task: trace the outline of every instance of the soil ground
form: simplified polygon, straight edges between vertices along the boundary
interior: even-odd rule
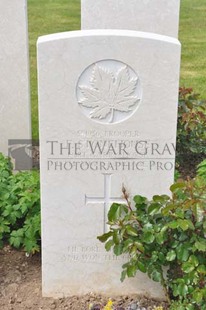
[[[42,298],[41,293],[41,262],[40,255],[36,255],[29,257],[25,256],[25,252],[11,249],[8,245],[4,249],[0,250],[0,309],[3,310],[50,310],[54,309],[61,310],[88,310],[90,304],[97,305],[101,305],[101,310],[108,300],[108,297],[101,296],[90,294],[83,296],[75,296],[68,298],[60,299],[46,298]],[[119,296],[111,299],[116,302],[117,309],[122,310],[126,309],[135,302],[139,301],[140,305],[148,310],[153,308],[156,305],[162,305],[166,310],[166,303],[157,301],[144,297],[138,296]],[[100,307],[96,307],[95,309],[100,309]]]

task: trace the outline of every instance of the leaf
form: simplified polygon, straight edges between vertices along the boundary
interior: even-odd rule
[[[176,252],[177,254],[177,258],[181,261],[187,261],[189,257],[189,250],[183,246],[181,244],[178,248],[177,246]]]
[[[206,219],[203,223],[203,230],[205,234],[206,232]]]
[[[0,219],[0,234],[5,233],[9,233],[10,231],[10,226],[9,228],[10,224],[9,226],[10,223],[5,221],[1,218]]]
[[[148,214],[152,216],[153,216],[158,213],[159,213],[159,211],[161,207],[162,206],[158,203],[153,203],[149,206],[148,210]]]
[[[108,213],[108,218],[109,222],[111,222],[115,221],[119,219],[123,216],[125,216],[125,215],[128,211],[127,207],[125,205],[116,203],[113,203]]]
[[[167,261],[174,261],[176,257],[176,252],[173,250],[172,250],[168,252],[166,258]]]
[[[135,89],[137,85],[137,79],[130,79],[129,71],[127,66],[124,66],[118,71],[117,76],[115,83],[115,89],[120,97],[121,97],[122,94],[124,94],[124,96],[128,96],[134,93]]]
[[[114,244],[113,240],[110,240],[106,242],[105,247],[106,251],[110,251],[112,247]]]
[[[195,246],[197,250],[201,251],[206,252],[206,240],[202,239],[203,240],[197,241],[195,242]]]
[[[179,225],[178,221],[173,221],[169,223],[168,226],[169,228],[174,229],[178,228],[179,226]]]
[[[189,262],[195,267],[197,267],[199,264],[198,258],[194,255],[191,255],[189,258],[188,262]]]
[[[145,250],[145,249],[142,243],[141,243],[137,241],[136,240],[135,245],[138,251],[142,252],[143,254]]]
[[[182,269],[185,273],[189,273],[193,271],[195,268],[195,267],[192,263],[188,262],[185,262],[184,264],[183,262]]]
[[[153,271],[150,276],[153,281],[157,282],[161,282],[162,281],[162,277],[161,272],[160,272],[157,270],[153,270]]]
[[[137,255],[137,246],[135,245],[133,245],[129,252],[130,257],[136,259]]]
[[[161,264],[164,264],[165,260],[165,254],[161,252],[159,252],[158,255],[159,261],[160,259]]]
[[[99,90],[103,90],[108,91],[113,83],[114,79],[114,76],[112,72],[106,69],[95,64],[94,68],[93,69],[92,76],[90,82],[91,85],[94,89]]]
[[[173,193],[178,189],[184,188],[185,187],[185,183],[181,182],[183,183],[174,183],[170,188],[171,192],[173,192]]]
[[[129,265],[131,266],[128,266],[127,271],[127,276],[130,277],[134,277],[135,276],[137,271],[137,267],[133,265]]]
[[[124,243],[124,249],[125,251],[129,251],[129,249],[133,246],[134,242],[133,240],[129,239],[127,239]]]
[[[23,242],[24,230],[22,229],[18,229],[20,230],[12,231],[12,232],[10,236],[9,243],[10,241],[10,244],[17,248],[21,247],[20,246]]]
[[[123,252],[123,246],[120,244],[116,245],[115,245],[113,249],[115,255],[118,256],[122,254]]]
[[[185,216],[184,210],[182,208],[178,208],[175,210],[175,214],[178,218],[183,219],[184,219],[184,214]]]
[[[146,202],[147,200],[147,198],[139,195],[136,195],[136,197],[135,195],[133,199],[136,204],[142,204]]]
[[[180,283],[178,286],[179,295],[182,296],[183,296],[187,295],[188,291],[188,286],[183,283]]]
[[[197,269],[198,272],[204,274],[206,274],[206,266],[204,265],[199,265]]]
[[[114,221],[119,218],[120,214],[120,206],[122,205],[114,203],[113,203],[108,213],[108,219],[110,222]]]
[[[93,109],[90,113],[91,118],[104,119],[115,111],[128,112],[132,110],[131,107],[135,105],[140,99],[135,95],[135,89],[136,89],[138,80],[130,77],[129,70],[127,66],[122,67],[116,74],[116,77],[113,72],[108,69],[103,67],[96,64],[93,69],[92,74],[90,81],[90,87],[80,85],[79,87],[82,97],[79,102],[82,106]]]
[[[138,268],[141,272],[146,273],[147,270],[145,265],[143,264],[145,263],[143,263],[139,261],[138,260],[137,265]]]
[[[188,230],[189,226],[189,224],[187,220],[178,219],[177,222],[179,227],[184,231]]]
[[[155,195],[154,197],[153,195],[153,200],[154,202],[158,202],[163,203],[170,200],[170,197],[166,195],[164,195],[158,196],[160,195]]]
[[[109,233],[106,233],[102,235],[97,237],[98,240],[102,242],[106,242],[112,235],[112,232],[107,232]]]
[[[81,92],[84,96],[84,99],[80,100],[79,104],[80,103],[84,106],[88,107],[89,108],[94,108],[99,106],[99,100],[100,102],[99,93],[97,90],[85,87],[86,86],[79,86]]]
[[[40,251],[40,247],[37,243],[35,239],[33,240],[29,239],[25,239],[24,242],[25,251],[29,253],[33,253],[38,252]]]
[[[144,233],[143,237],[143,241],[148,244],[151,244],[155,239],[155,237],[153,233],[149,231],[148,231]]]
[[[127,273],[126,269],[125,271],[124,269],[121,274],[121,276],[120,281],[123,282],[125,280]]]
[[[193,293],[193,297],[196,303],[197,302],[198,303],[202,301],[203,297],[203,292],[201,291],[196,291]]]
[[[114,244],[119,244],[121,240],[121,238],[118,230],[115,230],[113,233],[113,238]]]
[[[169,204],[165,207],[163,207],[163,209],[161,211],[164,216],[169,215],[170,214],[170,210],[171,212],[175,207],[175,205],[171,203]]]
[[[111,112],[111,108],[106,106],[107,107],[103,106],[100,106],[98,107],[90,113],[90,116],[93,118],[97,118],[101,119],[106,118],[107,115]]]
[[[173,287],[173,296],[176,297],[179,295],[178,286],[174,284]]]
[[[187,223],[189,228],[193,230],[195,229],[194,225],[191,220],[187,219],[185,220]]]
[[[136,229],[135,228],[131,226],[127,226],[126,229],[126,233],[127,231],[128,235],[133,236],[137,236],[138,234]]]
[[[162,229],[158,234],[157,232],[155,236],[157,243],[161,245],[162,244],[166,241],[168,237],[166,231],[166,229]]]

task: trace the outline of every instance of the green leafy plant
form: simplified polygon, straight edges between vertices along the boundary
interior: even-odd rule
[[[7,242],[16,248],[23,247],[27,253],[33,253],[40,250],[40,192],[39,171],[30,171],[20,172],[16,174],[12,174],[12,166],[9,159],[0,154],[0,245],[1,247]]]
[[[206,160],[203,160],[198,166],[198,170],[197,171],[198,175],[206,179]]]
[[[121,277],[122,282],[127,277],[134,277],[138,271],[145,273],[153,280],[161,283],[163,287],[171,309],[182,309],[186,310],[195,309],[206,309],[206,202],[206,178],[199,175],[194,179],[175,183],[171,186],[171,197],[166,195],[154,196],[151,201],[144,197],[138,195],[134,197],[134,206],[130,201],[125,188],[122,189],[126,204],[113,204],[108,213],[108,222],[110,229],[107,233],[97,238],[104,243],[107,251],[113,250],[114,254],[118,256],[124,253],[129,254],[128,262],[123,265],[123,269]]]
[[[178,121],[177,134],[177,145],[178,157],[183,156],[189,153],[198,154],[206,154],[206,103],[204,100],[200,100],[198,94],[195,94],[192,88],[186,88],[182,87],[179,91]]]

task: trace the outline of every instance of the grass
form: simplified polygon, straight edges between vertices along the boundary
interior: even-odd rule
[[[37,88],[36,55],[36,42],[38,37],[42,35],[58,32],[76,30],[80,29],[80,0],[28,0],[29,31],[31,74],[31,91],[32,113],[32,118],[33,138],[38,139],[38,111]],[[182,54],[181,77],[180,85],[182,86],[191,87],[200,94],[202,98],[206,98],[206,0],[181,0],[180,32],[179,36],[182,43]]]
[[[53,33],[80,29],[80,0],[28,0],[28,8],[29,30],[30,59],[31,86],[31,93],[32,115],[32,133],[33,139],[38,139],[38,108],[37,85],[36,44],[38,37],[42,35],[49,34]]]
[[[202,98],[206,98],[206,0],[181,0],[181,7],[180,26],[179,37],[182,44],[182,52],[181,75],[181,79],[180,84],[188,87],[192,87],[195,91],[200,94]]]

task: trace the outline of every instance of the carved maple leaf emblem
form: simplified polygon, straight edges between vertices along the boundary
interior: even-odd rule
[[[114,112],[118,111],[126,113],[133,110],[133,108],[140,99],[135,94],[136,87],[139,79],[130,77],[129,69],[126,65],[121,67],[116,73],[116,75],[110,70],[101,66],[95,64],[93,69],[92,74],[90,81],[90,87],[84,86],[78,86],[82,94],[82,99],[79,100],[79,104],[85,107],[93,109],[90,113],[90,118],[104,119],[111,114],[110,121],[108,122],[113,122]]]

